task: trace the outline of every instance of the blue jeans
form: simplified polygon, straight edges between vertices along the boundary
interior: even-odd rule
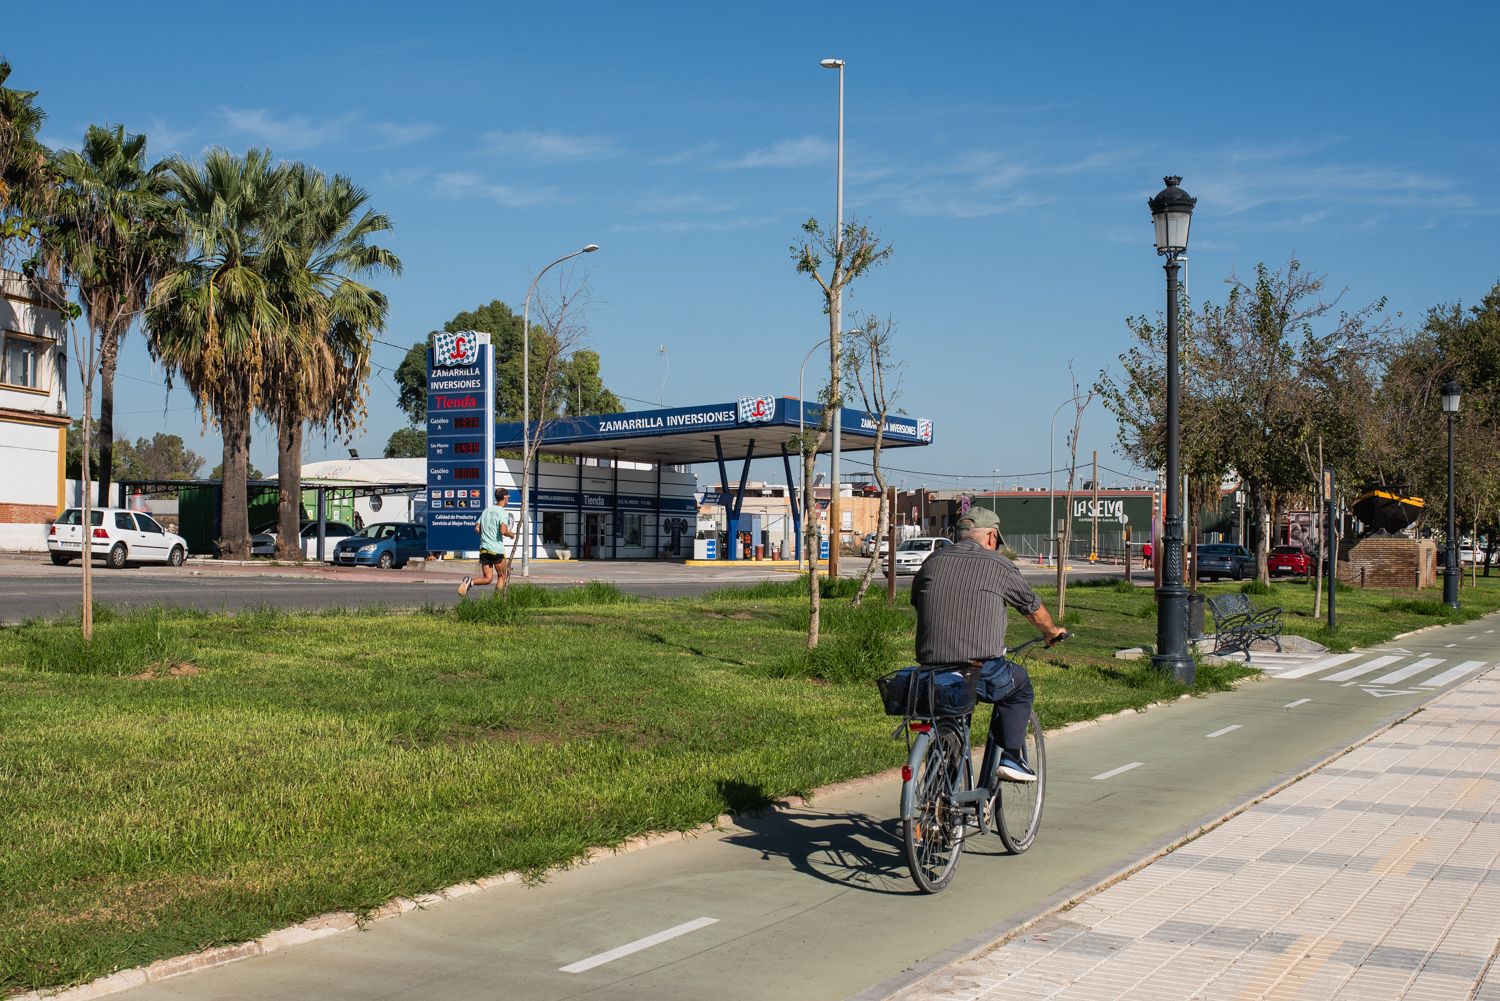
[[[1004,748],[1016,749],[1021,748],[1034,701],[1034,691],[1028,674],[1023,666],[1002,657],[984,661],[976,688],[976,699],[994,704],[990,725],[992,737]]]

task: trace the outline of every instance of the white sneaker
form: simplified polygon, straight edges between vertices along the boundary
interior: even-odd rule
[[[466,596],[473,583],[473,579],[469,576],[465,576],[458,587],[457,592],[460,596]]]

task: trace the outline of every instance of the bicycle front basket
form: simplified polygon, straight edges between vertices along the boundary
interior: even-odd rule
[[[908,666],[876,680],[887,716],[961,716],[973,712],[979,668],[965,665],[953,668]]]

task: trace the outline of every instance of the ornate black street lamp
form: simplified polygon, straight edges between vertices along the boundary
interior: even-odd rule
[[[1459,607],[1459,583],[1454,498],[1454,419],[1459,410],[1461,393],[1459,383],[1450,379],[1442,388],[1442,409],[1447,418],[1447,516],[1446,533],[1447,537],[1444,578],[1444,603],[1455,609]]]
[[[1156,652],[1152,659],[1153,666],[1172,675],[1180,683],[1191,686],[1195,681],[1195,664],[1187,648],[1188,624],[1187,605],[1188,593],[1184,585],[1184,525],[1181,507],[1179,453],[1178,273],[1179,259],[1187,250],[1189,225],[1196,200],[1180,188],[1180,176],[1164,177],[1167,187],[1148,202],[1154,220],[1156,252],[1166,258],[1167,304],[1167,385],[1166,502],[1163,531],[1164,562],[1161,584],[1157,591],[1158,617]]]

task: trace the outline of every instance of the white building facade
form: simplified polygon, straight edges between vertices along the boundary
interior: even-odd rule
[[[67,408],[66,328],[59,310],[48,307],[40,289],[15,272],[0,271],[0,550],[45,551],[47,525],[66,504],[65,466],[66,434],[70,421]]]

